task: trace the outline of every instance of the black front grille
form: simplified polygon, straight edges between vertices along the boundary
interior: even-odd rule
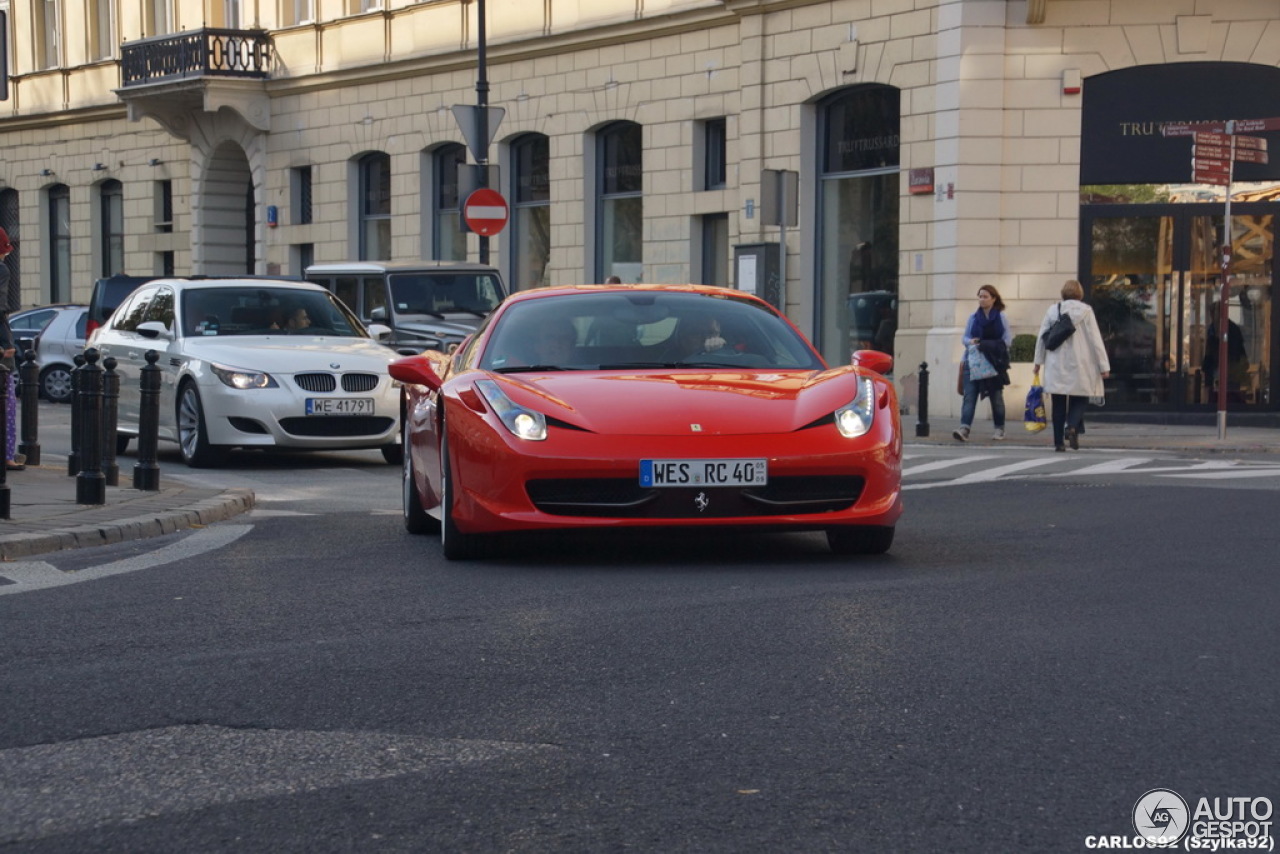
[[[252,434],[265,435],[269,433],[268,429],[260,422],[249,418],[241,417],[230,417],[228,420],[232,427],[242,432]]]
[[[336,379],[332,374],[324,373],[304,373],[295,375],[294,381],[297,386],[305,391],[320,393],[334,392],[337,387]]]
[[[341,437],[374,436],[382,434],[389,430],[394,422],[391,418],[371,416],[310,416],[285,418],[280,420],[280,426],[287,433],[298,436],[323,437]]]
[[[366,392],[371,391],[377,387],[380,379],[379,376],[371,374],[349,373],[342,375],[341,382],[343,390],[349,392]]]
[[[863,478],[853,476],[777,477],[763,487],[668,488],[656,489],[641,487],[636,479],[547,479],[531,481],[525,486],[530,499],[540,511],[553,515],[620,518],[690,518],[761,517],[832,512],[845,509],[856,503],[864,487]]]

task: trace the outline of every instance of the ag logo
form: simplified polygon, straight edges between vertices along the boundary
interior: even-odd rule
[[[1187,831],[1190,816],[1186,801],[1174,791],[1166,789],[1153,789],[1144,794],[1135,804],[1133,812],[1133,825],[1138,835],[1147,838],[1159,838],[1169,844],[1176,844]]]

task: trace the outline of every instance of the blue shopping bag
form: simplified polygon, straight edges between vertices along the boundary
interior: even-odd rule
[[[1024,428],[1030,432],[1038,432],[1045,429],[1047,425],[1046,411],[1044,401],[1044,391],[1040,381],[1039,370],[1033,374],[1032,384],[1027,394],[1024,413]]]

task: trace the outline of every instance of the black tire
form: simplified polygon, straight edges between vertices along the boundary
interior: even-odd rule
[[[228,451],[227,447],[210,444],[207,433],[207,427],[198,391],[193,383],[188,383],[179,390],[176,415],[179,445],[184,462],[191,468],[217,467],[225,461]]]
[[[448,448],[447,431],[442,426],[441,457],[441,541],[444,557],[451,561],[471,559],[478,556],[480,551],[478,537],[459,532],[454,522],[452,512],[453,493],[454,487]]]
[[[72,395],[72,379],[70,374],[71,366],[57,365],[46,367],[41,373],[39,379],[39,388],[41,396],[52,402],[63,403],[70,403]]]
[[[407,421],[402,426],[402,491],[404,524],[407,531],[412,534],[440,533],[441,528],[440,523],[428,515],[423,508],[420,495],[415,485],[412,455],[408,450],[409,439]]]
[[[827,529],[826,533],[829,546],[832,552],[839,555],[875,555],[887,553],[892,545],[895,533],[895,526],[841,526]]]
[[[126,453],[130,442],[134,437],[128,434],[116,433],[116,451],[117,455]]]
[[[380,450],[385,462],[392,465],[399,465],[405,460],[404,446],[398,443],[381,446]]]

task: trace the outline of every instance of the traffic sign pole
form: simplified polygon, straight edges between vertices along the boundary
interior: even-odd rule
[[[1230,294],[1229,279],[1233,240],[1232,235],[1231,207],[1232,201],[1231,182],[1236,142],[1234,131],[1234,122],[1228,121],[1227,126],[1231,157],[1227,162],[1227,178],[1224,217],[1224,238],[1221,261],[1219,315],[1217,329],[1219,334],[1218,349],[1218,370],[1217,431],[1219,440],[1226,439],[1226,416],[1228,363],[1228,302]]]

